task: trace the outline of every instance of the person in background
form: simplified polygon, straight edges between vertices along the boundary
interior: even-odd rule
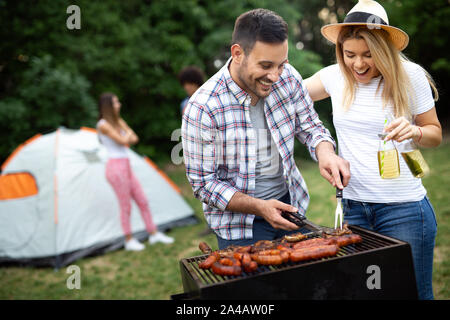
[[[189,99],[195,92],[204,82],[205,77],[203,71],[199,68],[195,66],[187,66],[180,71],[178,75],[178,79],[180,83],[188,96],[184,99],[183,99],[180,105],[180,110],[182,116],[186,106]]]
[[[350,163],[351,178],[347,186],[343,191],[343,208],[345,219],[348,223],[360,226],[407,242],[411,245],[419,299],[433,299],[432,280],[433,253],[437,228],[435,213],[420,178],[415,178],[411,173],[406,163],[400,158],[400,177],[393,179],[381,179],[379,171],[377,153],[380,141],[378,135],[384,131],[388,134],[385,140],[393,140],[398,143],[412,138],[419,147],[437,147],[442,139],[441,125],[437,117],[432,93],[434,89],[436,101],[438,96],[434,83],[429,75],[423,68],[407,59],[401,52],[408,45],[409,37],[405,32],[388,24],[388,17],[383,7],[375,1],[365,0],[355,5],[347,15],[343,23],[327,25],[321,28],[323,36],[335,44],[337,63],[321,70],[304,81],[310,95],[314,102],[331,96],[333,119],[339,143],[339,154]],[[385,126],[386,120],[391,113],[395,119]]]
[[[188,101],[182,120],[182,139],[186,173],[196,198],[203,202],[204,215],[210,227],[215,232],[220,249],[233,245],[249,245],[261,240],[273,240],[293,232],[299,232],[299,227],[281,216],[283,211],[297,212],[304,215],[309,203],[309,197],[306,185],[294,160],[294,142],[296,138],[307,147],[313,159],[318,161],[321,174],[333,185],[343,188],[349,178],[348,162],[336,155],[334,140],[317,115],[298,71],[288,63],[288,27],[286,22],[274,12],[264,9],[256,9],[244,13],[237,18],[232,36],[231,57],[221,69],[201,86]],[[344,179],[341,183],[340,172]]]
[[[99,120],[97,124],[97,130],[100,142],[106,147],[108,154],[108,161],[106,165],[106,177],[113,189],[119,201],[121,223],[125,236],[125,250],[138,251],[142,250],[146,247],[133,237],[130,224],[131,204],[133,198],[138,206],[147,231],[149,234],[149,244],[160,242],[168,244],[172,243],[174,239],[157,230],[156,226],[153,222],[149,207],[148,202],[140,184],[132,170],[128,156],[128,146],[136,144],[139,140],[135,132],[131,129],[120,115],[121,104],[117,96],[111,93],[103,93],[99,99]]]
[[[182,117],[185,108],[190,98],[205,81],[205,76],[202,70],[195,66],[188,66],[179,71],[178,78],[180,83],[185,91],[187,95],[182,101],[180,105],[180,112]],[[209,234],[213,232],[208,226],[203,231],[199,233],[200,236],[204,236]]]

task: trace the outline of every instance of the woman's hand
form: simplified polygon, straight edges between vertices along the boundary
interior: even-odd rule
[[[134,145],[138,143],[139,141],[139,139],[135,132],[134,132],[122,118],[119,119],[119,124],[122,129],[126,132],[127,145]]]
[[[434,107],[428,111],[421,114],[415,115],[414,121],[416,125],[412,125],[405,117],[400,117],[394,120],[386,127],[384,131],[389,133],[386,138],[387,140],[391,139],[400,142],[406,139],[412,138],[417,145],[429,148],[438,146],[442,140],[442,129],[436,113],[436,109]]]
[[[390,133],[386,136],[385,140],[394,140],[398,142],[401,142],[408,139],[415,139],[420,137],[421,133],[419,127],[410,123],[404,116],[397,118],[390,123],[384,130],[385,133]]]
[[[131,145],[137,144],[138,140],[138,138],[134,132],[132,131],[127,131],[127,133],[126,137],[128,141],[128,144]]]

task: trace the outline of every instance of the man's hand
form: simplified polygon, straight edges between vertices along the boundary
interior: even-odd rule
[[[274,199],[266,200],[255,198],[240,192],[236,192],[229,202],[226,209],[230,211],[252,214],[263,217],[273,227],[277,229],[289,230],[295,230],[299,228],[298,226],[285,219],[281,215],[282,211],[296,212],[299,210],[294,207]]]
[[[274,199],[268,200],[263,200],[261,207],[259,211],[259,215],[265,219],[273,228],[277,229],[281,229],[289,231],[295,230],[299,228],[297,225],[287,220],[281,216],[282,211],[296,212],[299,211],[295,207]]]
[[[334,187],[338,187],[339,189],[343,189],[348,183],[350,179],[350,163],[346,160],[336,155],[334,151],[333,145],[329,142],[323,141],[317,145],[316,150],[316,155],[319,162],[319,169],[322,176]],[[341,175],[343,179],[341,180]]]

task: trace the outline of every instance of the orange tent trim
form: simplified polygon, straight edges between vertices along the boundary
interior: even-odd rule
[[[149,157],[144,156],[145,161],[159,173],[166,181],[177,193],[181,194],[181,189],[166,175],[163,171],[159,169],[153,161],[148,158]]]
[[[42,134],[38,133],[18,146],[10,155],[4,162],[1,167],[2,172],[8,164],[18,153],[21,149],[32,142],[40,137],[41,135]]]
[[[18,172],[16,173],[11,173],[0,175],[0,200],[9,200],[31,196],[38,194],[38,189],[37,184],[33,175],[27,172]]]
[[[80,130],[82,130],[90,132],[97,133],[97,130],[93,128],[87,127],[80,127]]]

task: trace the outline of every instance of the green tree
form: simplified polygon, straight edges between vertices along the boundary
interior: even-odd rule
[[[186,0],[126,1],[76,1],[81,10],[81,30],[69,30],[66,26],[66,9],[73,1],[40,0],[37,4],[31,1],[9,2],[0,2],[0,35],[3,40],[0,46],[0,88],[1,114],[7,114],[2,120],[8,123],[0,129],[8,141],[0,151],[0,158],[5,158],[12,148],[37,132],[43,132],[54,129],[61,125],[72,127],[95,125],[94,102],[103,91],[111,91],[117,94],[123,103],[122,114],[142,139],[136,149],[152,157],[168,156],[174,143],[170,141],[171,132],[180,126],[179,103],[185,94],[177,81],[176,75],[183,66],[195,64],[204,69],[208,75],[213,75],[229,56],[229,46],[235,19],[240,14],[253,8],[264,7],[275,11],[285,18],[290,25],[295,25],[301,15],[289,1],[282,0],[264,1],[239,1],[235,0],[213,1]],[[294,65],[310,74],[320,66],[319,57],[311,52],[299,51],[291,55],[291,60]],[[291,40],[295,38],[295,33],[290,33]],[[12,133],[12,128],[23,128]],[[296,46],[291,42],[291,50]]]
[[[29,63],[30,67],[24,71],[20,85],[13,97],[7,97],[0,101],[0,127],[4,134],[0,135],[0,154],[7,156],[9,152],[26,139],[34,135],[38,132],[43,133],[51,131],[60,126],[75,128],[94,125],[97,114],[96,104],[89,93],[90,83],[80,74],[72,73],[61,67],[53,66],[51,55],[46,55],[41,58],[33,57]]]
[[[179,103],[185,95],[175,76],[186,65],[194,64],[204,69],[208,76],[212,75],[228,60],[231,35],[236,17],[247,10],[260,7],[270,9],[281,15],[289,23],[289,60],[305,78],[334,61],[333,46],[326,42],[320,34],[320,27],[335,20],[341,22],[348,11],[357,1],[347,0],[311,0],[305,1],[283,0],[223,0],[219,1],[181,0],[75,1],[81,10],[81,30],[70,30],[66,27],[67,9],[74,1],[64,0],[41,0],[37,2],[26,0],[22,1],[0,1],[0,116],[1,132],[0,161],[4,160],[14,147],[36,133],[55,129],[61,125],[72,127],[96,125],[95,101],[103,91],[115,92],[123,102],[122,115],[141,137],[137,150],[154,158],[169,157],[171,148],[177,143],[170,141],[171,132],[180,126]],[[448,99],[443,86],[448,77],[449,63],[445,50],[449,21],[449,8],[445,0],[437,0],[432,2],[387,0],[380,2],[386,7],[392,24],[405,29],[411,36],[410,46],[405,51],[408,56],[429,70],[441,88],[441,106]],[[316,104],[322,120],[331,128],[331,108],[328,102]]]
[[[421,65],[429,72],[436,82],[440,94],[440,98],[436,105],[438,116],[445,126],[450,113],[447,107],[449,100],[449,90],[447,85],[450,81],[450,60],[447,53],[448,47],[448,35],[450,31],[450,7],[448,1],[444,0],[425,1],[413,0],[406,1],[392,0],[386,0],[381,3],[389,14],[390,24],[398,27],[405,31],[409,36],[409,43],[404,52],[408,58]]]

